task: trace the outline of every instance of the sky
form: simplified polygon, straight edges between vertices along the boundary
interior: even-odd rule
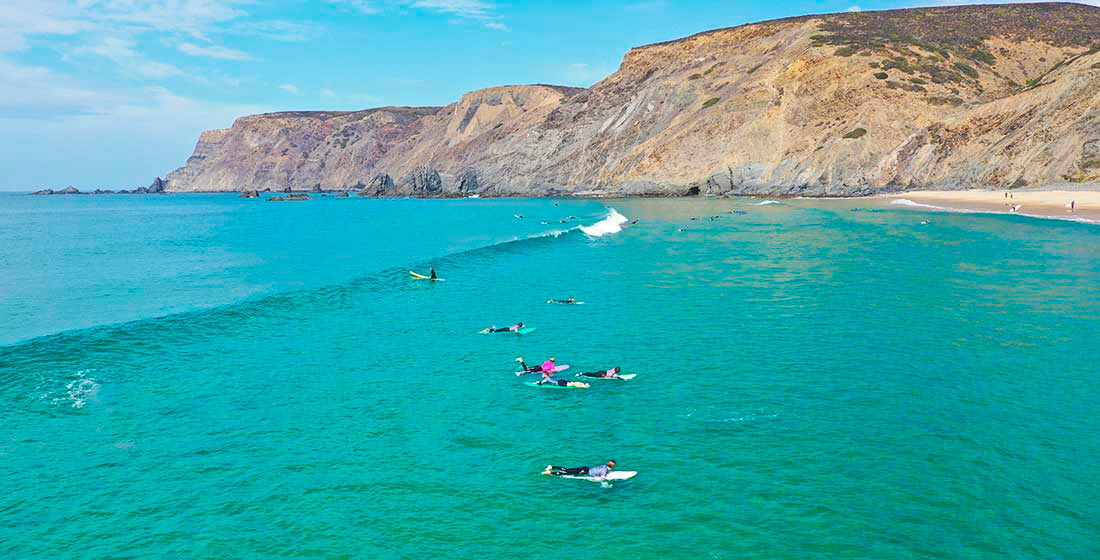
[[[82,189],[141,187],[185,163],[201,130],[227,127],[241,115],[288,110],[353,110],[390,105],[447,105],[468,91],[503,84],[547,83],[586,87],[613,72],[630,47],[678,38],[705,30],[794,15],[963,3],[955,1],[839,0],[763,0],[719,1],[631,0],[606,2],[485,0],[0,0],[0,191],[75,186]]]

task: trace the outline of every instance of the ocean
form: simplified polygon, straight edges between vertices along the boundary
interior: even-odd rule
[[[0,550],[1,558],[784,558],[1094,558],[1100,555],[1100,230],[1096,225],[1001,215],[926,212],[867,200],[643,199],[321,200],[275,203],[218,195],[36,197],[2,193],[0,203]],[[523,385],[515,358],[538,364],[549,357],[572,367],[558,376],[618,366],[634,380],[594,380],[588,389],[550,390]],[[541,476],[545,465],[596,465],[610,459],[637,477],[606,484]],[[478,331],[521,321],[538,330],[524,335]],[[445,282],[415,281],[407,272],[431,266]],[[573,296],[585,305],[547,304]]]

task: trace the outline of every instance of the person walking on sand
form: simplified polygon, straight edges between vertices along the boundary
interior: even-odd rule
[[[1075,212],[1075,200],[1071,200],[1070,209],[1071,207],[1071,212]]]

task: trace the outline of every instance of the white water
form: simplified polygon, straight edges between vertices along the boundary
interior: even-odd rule
[[[589,226],[579,226],[579,230],[592,237],[599,237],[604,235],[617,233],[622,231],[622,225],[630,220],[611,207],[609,215],[602,220]]]

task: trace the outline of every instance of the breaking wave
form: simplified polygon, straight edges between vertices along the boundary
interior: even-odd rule
[[[592,237],[598,237],[623,231],[621,225],[630,220],[611,207],[608,216],[598,222],[588,226],[579,226],[580,231]]]

